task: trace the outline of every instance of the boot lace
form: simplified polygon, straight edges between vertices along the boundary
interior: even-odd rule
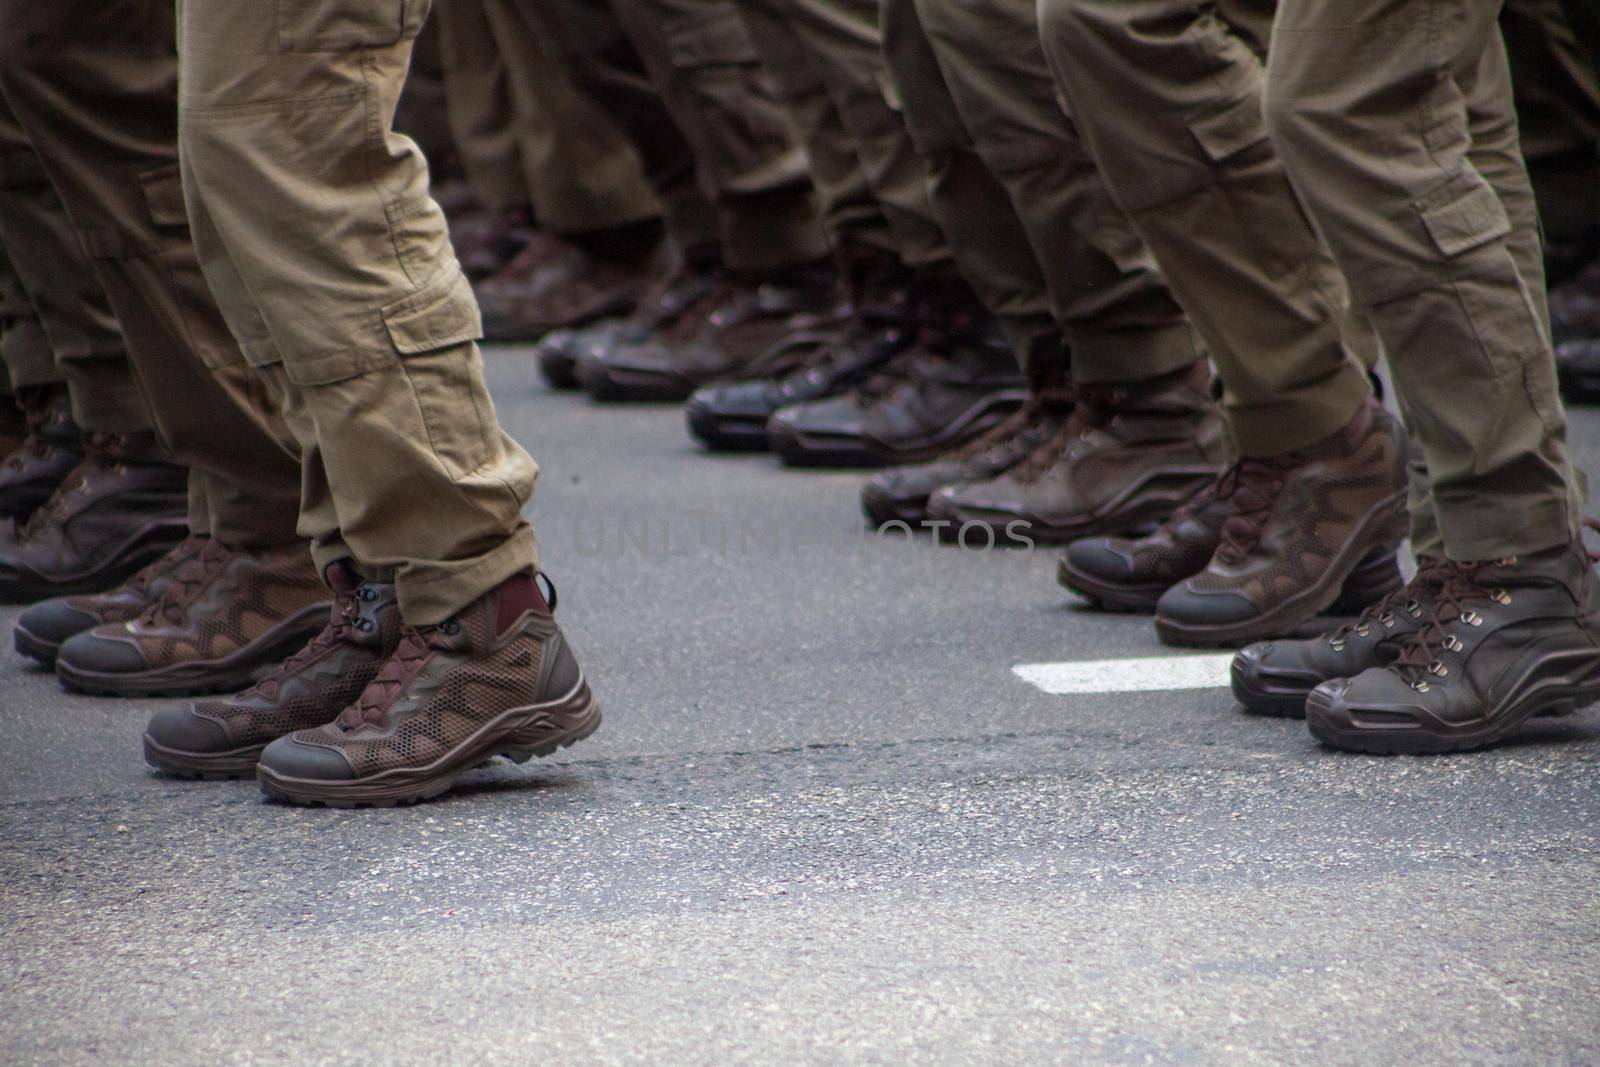
[[[1017,483],[1030,484],[1036,481],[1056,465],[1063,456],[1073,451],[1088,441],[1093,431],[1108,424],[1112,417],[1112,412],[1102,405],[1095,403],[1092,392],[1086,387],[1080,385],[1076,402],[1070,414],[1057,431],[1038,446],[1009,473]]]
[[[1442,652],[1458,650],[1463,646],[1452,629],[1458,623],[1475,627],[1483,625],[1484,618],[1473,606],[1492,601],[1502,604],[1511,604],[1511,595],[1506,589],[1492,586],[1484,581],[1484,570],[1489,567],[1515,563],[1514,557],[1490,563],[1444,561],[1439,572],[1446,577],[1435,594],[1435,609],[1428,623],[1403,645],[1394,665],[1415,690],[1428,691],[1430,677],[1444,678],[1450,670],[1441,658]]]
[[[1216,494],[1229,502],[1230,514],[1223,524],[1217,555],[1225,563],[1236,564],[1246,559],[1257,546],[1288,476],[1300,463],[1293,453],[1261,459],[1245,459],[1230,467],[1217,481]]]
[[[1404,612],[1414,618],[1420,618],[1423,610],[1421,596],[1431,594],[1449,577],[1450,571],[1448,561],[1433,556],[1420,559],[1417,573],[1407,585],[1386,595],[1375,603],[1366,607],[1356,619],[1345,622],[1326,635],[1326,640],[1336,650],[1342,650],[1351,634],[1369,637],[1375,624],[1388,628],[1394,624],[1397,612]]]
[[[372,629],[374,623],[361,617],[360,611],[362,602],[373,598],[372,591],[363,585],[354,589],[335,594],[337,617],[308,643],[284,661],[241,696],[258,695],[270,700],[275,699],[285,683],[331,649],[355,640],[353,631],[366,632]]]
[[[452,620],[433,627],[406,627],[395,651],[355,702],[335,719],[335,726],[344,731],[356,730],[365,725],[381,726],[389,710],[405,691],[411,681],[438,649],[445,647],[444,638],[459,632],[459,624]]]
[[[163,622],[173,625],[182,624],[187,609],[215,580],[225,568],[231,556],[230,551],[213,539],[206,539],[198,552],[177,567],[161,596],[147,608],[141,619],[144,624],[153,626]]]
[[[119,458],[124,439],[121,435],[95,434],[87,439],[83,458],[72,470],[46,501],[17,528],[18,539],[25,541],[54,525],[70,510],[79,495],[87,495],[91,489],[91,477],[100,472],[117,478],[126,473],[126,466]]]

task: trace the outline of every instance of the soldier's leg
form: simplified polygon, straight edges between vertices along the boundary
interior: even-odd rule
[[[1426,457],[1431,495],[1446,555],[1427,615],[1391,663],[1323,684],[1306,698],[1306,716],[1313,735],[1340,747],[1379,752],[1451,751],[1494,742],[1540,711],[1578,708],[1600,698],[1600,583],[1579,540],[1581,506],[1568,455],[1544,308],[1543,279],[1532,193],[1520,159],[1505,51],[1495,22],[1498,5],[1456,0],[1419,0],[1398,4],[1361,0],[1284,0],[1274,29],[1265,108],[1269,129],[1291,175],[1381,338],[1409,419]]]
[[[189,232],[177,167],[175,22],[171,9],[139,3],[41,6],[8,2],[0,9],[0,86],[42,159],[118,318],[142,394],[163,445],[208,481],[190,500],[209,508],[209,537],[174,573],[174,583],[133,623],[101,626],[63,642],[56,669],[67,684],[92,691],[128,694],[239,687],[261,667],[298,648],[325,620],[327,597],[293,524],[299,496],[299,460],[292,440],[260,376],[246,364],[207,287]]]
[[[1155,256],[1173,292],[1204,340],[1222,380],[1224,413],[1242,461],[1148,541],[1098,545],[1074,587],[1106,601],[1130,588],[1124,581],[1095,585],[1099,578],[1141,572],[1144,560],[1182,560],[1185,569],[1213,548],[1204,569],[1159,593],[1159,586],[1181,576],[1162,563],[1140,601],[1155,600],[1157,631],[1173,643],[1228,644],[1291,632],[1341,598],[1365,591],[1380,595],[1399,580],[1392,553],[1404,534],[1406,445],[1398,423],[1377,404],[1354,346],[1345,339],[1348,300],[1340,273],[1305,215],[1268,140],[1260,111],[1264,72],[1253,33],[1228,21],[1234,5],[1195,5],[1184,0],[1043,0],[1039,7],[1045,56],[1108,186]]]
[[[413,143],[389,129],[423,10],[389,0],[249,8],[223,0],[185,0],[180,118],[186,194],[207,223],[197,232],[209,258],[225,259],[246,288],[222,299],[249,300],[282,359],[282,377],[296,421],[314,432],[347,559],[333,559],[328,544],[318,545],[319,562],[335,575],[349,562],[365,572],[367,589],[392,576],[399,613],[407,625],[371,686],[330,725],[281,738],[262,752],[259,773],[267,791],[295,800],[405,799],[439,792],[458,771],[493,751],[544,752],[592,733],[599,714],[534,582],[535,541],[520,509],[532,494],[537,467],[499,427],[483,379],[476,306],[452,252],[442,214],[428,193],[428,171]],[[385,733],[403,719],[415,744],[361,740],[368,724]],[[286,120],[280,105],[285,99],[318,102],[307,122]],[[354,654],[362,639],[338,629],[327,637]],[[236,197],[241,182],[257,195]]]
[[[522,167],[519,119],[512,106],[510,58],[502,52],[490,25],[485,0],[438,0],[432,13],[437,26],[446,108],[452,139],[467,179],[482,206],[496,213],[529,207],[529,183]]]

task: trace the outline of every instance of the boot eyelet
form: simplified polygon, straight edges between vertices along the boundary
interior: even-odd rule
[[[1460,651],[1464,646],[1460,639],[1452,634],[1446,638],[1443,647],[1449,651]]]
[[[374,624],[372,620],[365,618],[357,618],[354,622],[355,627],[362,632],[371,632],[374,628]]]
[[[1468,611],[1460,617],[1462,622],[1475,627],[1481,627],[1484,618],[1475,611]]]
[[[1427,692],[1431,689],[1426,679],[1419,679],[1411,683],[1411,688],[1419,692]]]
[[[366,602],[371,602],[377,599],[377,593],[368,586],[362,586],[357,591],[357,598]]]
[[[1393,612],[1384,612],[1379,618],[1379,622],[1387,629],[1393,628],[1395,624],[1396,620]]]
[[[1372,633],[1370,624],[1364,623],[1357,626],[1355,632],[1362,637],[1368,637]]]
[[[1408,615],[1414,618],[1420,618],[1422,613],[1421,604],[1415,600],[1410,600],[1405,609]]]
[[[1440,660],[1435,660],[1429,666],[1429,671],[1436,676],[1441,677],[1445,677],[1448,673],[1448,669]]]
[[[1345,640],[1342,638],[1329,638],[1328,643],[1333,650],[1338,651],[1342,651],[1345,647]]]
[[[1494,590],[1491,594],[1491,599],[1502,605],[1509,605],[1513,602],[1511,596],[1504,588]]]
[[[449,636],[454,636],[460,633],[460,624],[453,620],[449,620],[439,625],[438,629],[443,633]]]

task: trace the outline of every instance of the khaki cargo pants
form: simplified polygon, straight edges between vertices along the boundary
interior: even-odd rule
[[[415,144],[390,129],[414,38],[427,14],[427,0],[283,0],[255,5],[225,0],[185,0],[180,9],[180,141],[186,199],[203,268],[246,357],[273,380],[305,456],[301,523],[320,565],[345,557],[370,576],[394,575],[404,617],[415,626],[440,622],[511,575],[536,565],[533,533],[520,511],[533,492],[537,466],[500,428],[484,382],[477,307],[452,251],[442,213],[429,194],[427,166]]]
[[[0,352],[11,388],[66,384],[76,424],[90,433],[124,433],[150,430],[150,423],[133,378],[117,322],[93,271],[79,247],[73,227],[38,158],[0,96],[0,300],[5,307],[0,313]]]
[[[245,364],[202,277],[184,210],[177,160],[175,21],[172,5],[138,0],[0,0],[0,89],[72,221],[73,235],[117,318],[144,408],[163,447],[190,469],[190,528],[236,546],[280,545],[294,540],[299,462],[289,431],[258,374]]]
[[[1582,511],[1569,461],[1550,341],[1537,213],[1519,148],[1506,56],[1496,21],[1501,4],[1470,0],[1282,0],[1274,26],[1263,105],[1265,125],[1299,194],[1326,239],[1384,345],[1402,407],[1428,464],[1432,501],[1447,555],[1456,560],[1479,560],[1531,552],[1576,540]]]

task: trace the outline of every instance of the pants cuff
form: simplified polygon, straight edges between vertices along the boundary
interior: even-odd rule
[[[1550,499],[1529,503],[1513,499],[1473,493],[1434,498],[1446,556],[1456,562],[1471,562],[1530,554],[1577,541],[1581,536],[1579,513],[1572,499]]]
[[[1065,327],[1064,331],[1071,353],[1073,380],[1094,384],[1111,384],[1152,379],[1188,367],[1205,356],[1197,337],[1186,322],[1169,326],[1137,330],[1109,331]]]
[[[1333,380],[1321,382],[1300,393],[1248,406],[1229,403],[1225,394],[1223,410],[1230,438],[1237,454],[1244,458],[1273,456],[1309,446],[1328,437],[1345,426],[1372,392],[1369,379],[1354,361],[1347,360]]]
[[[524,523],[504,542],[490,553],[465,561],[408,561],[396,569],[395,581],[402,618],[411,626],[433,625],[445,620],[495,588],[513,574],[538,567],[537,551],[531,527]]]

